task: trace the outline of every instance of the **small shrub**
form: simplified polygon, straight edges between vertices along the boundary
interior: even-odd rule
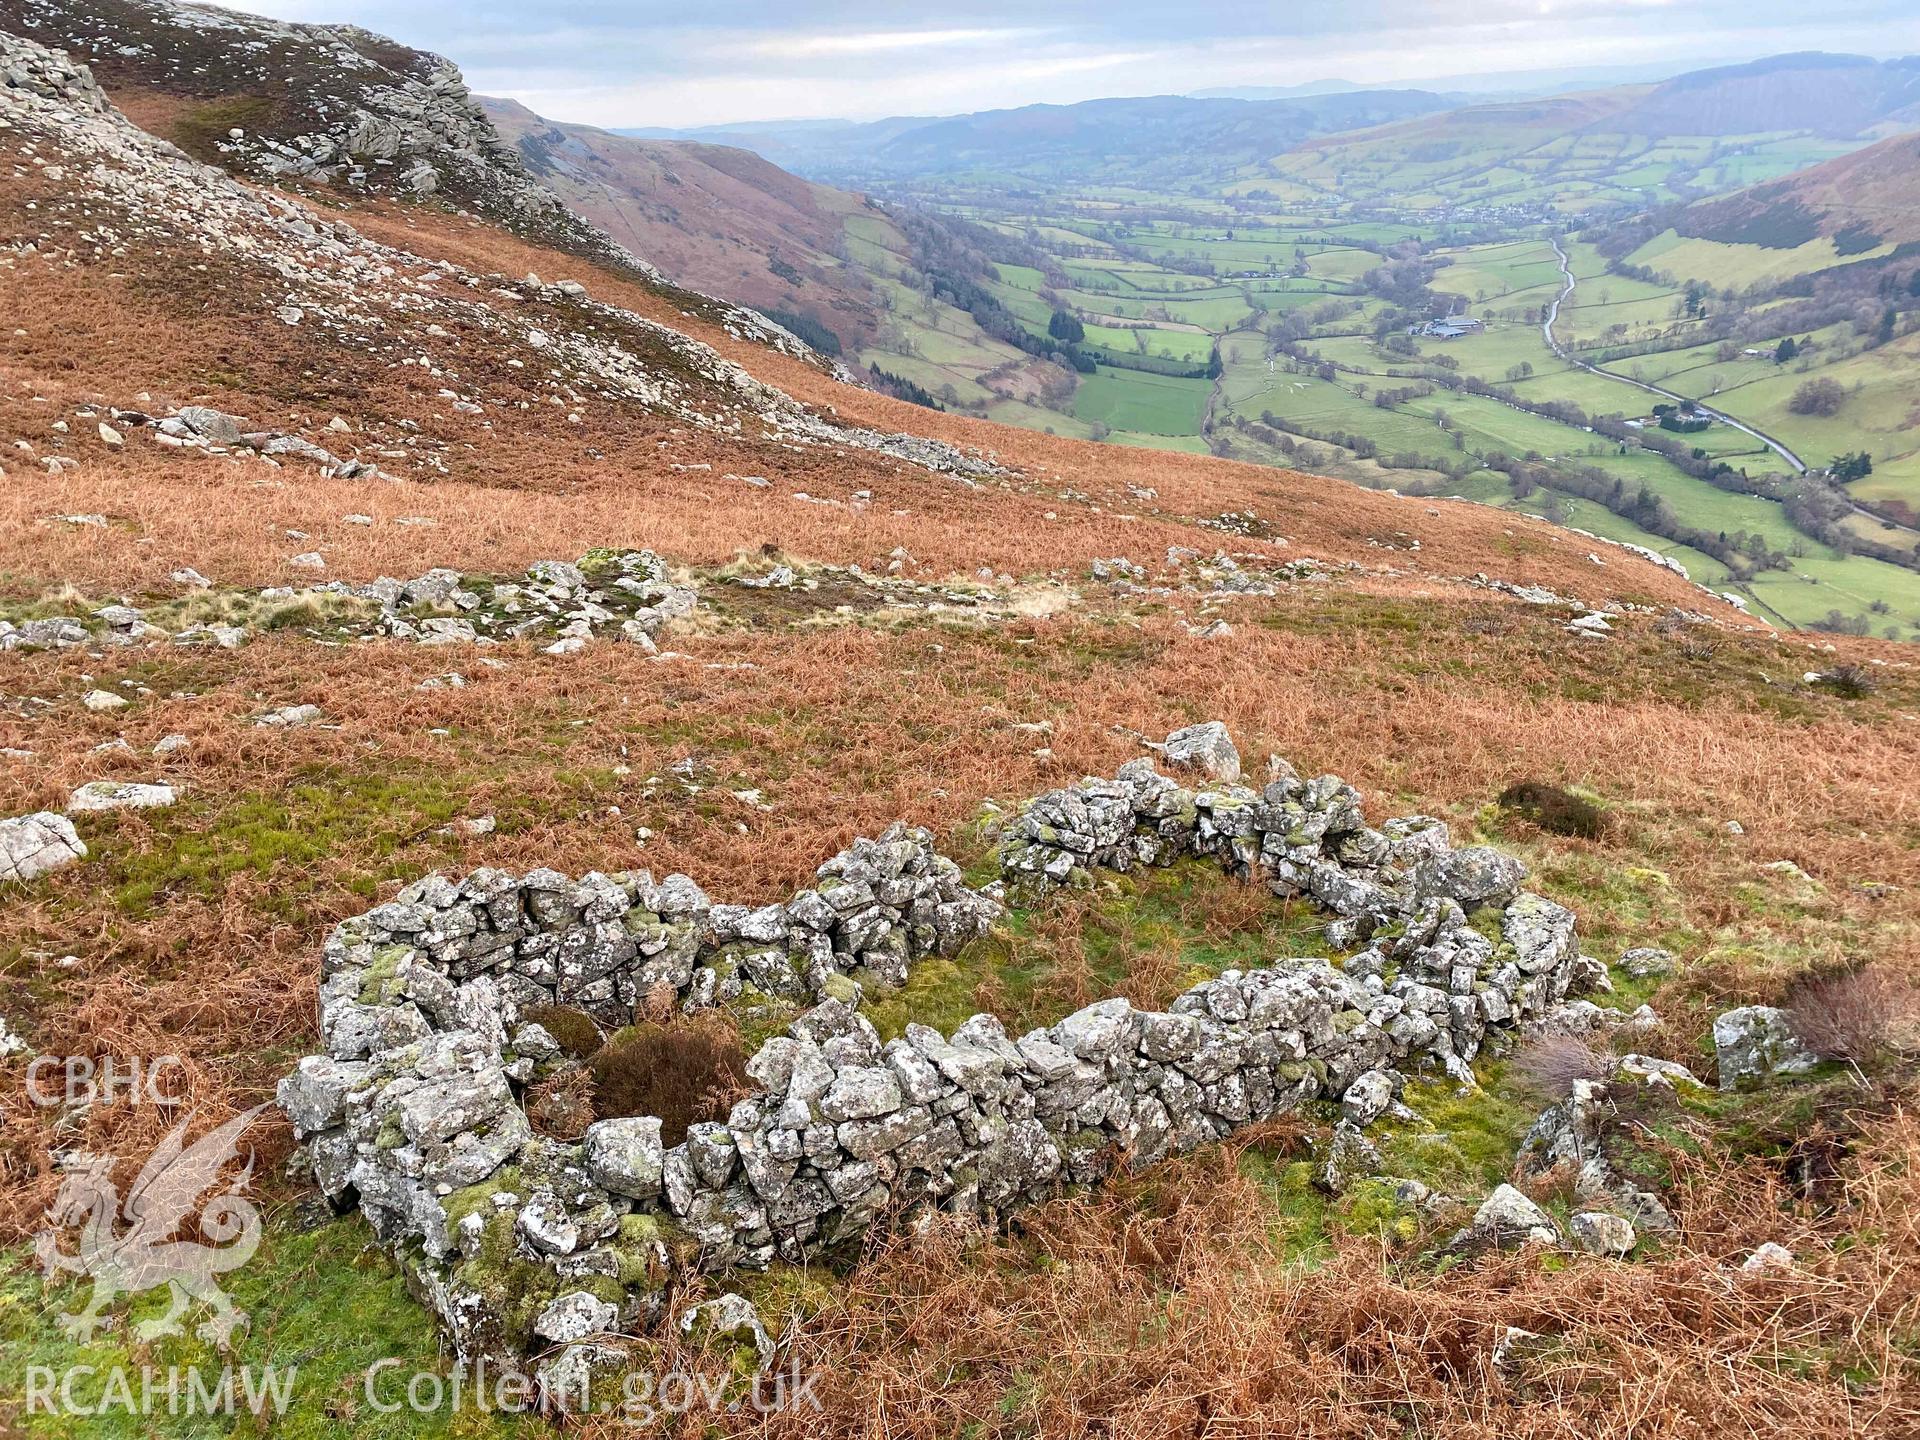
[[[1796,983],[1784,1006],[1789,1024],[1807,1048],[1823,1058],[1865,1068],[1920,1051],[1920,988],[1878,966],[1868,965],[1853,970],[1813,976]]]
[[[587,1059],[602,1047],[603,1041],[597,1025],[585,1012],[570,1007],[554,1006],[529,1007],[522,1014],[522,1019],[529,1023],[538,1024],[548,1032],[565,1053],[576,1059]]]
[[[1810,683],[1833,694],[1848,698],[1862,698],[1871,694],[1877,689],[1877,681],[1870,671],[1860,665],[1848,663],[1839,665],[1817,675]]]
[[[1598,806],[1562,787],[1530,779],[1516,782],[1501,793],[1497,800],[1502,808],[1523,817],[1543,830],[1559,835],[1590,839],[1598,838],[1606,829],[1606,815]]]
[[[684,1139],[689,1124],[722,1117],[733,1102],[750,1092],[738,1029],[718,1014],[682,1017],[666,1024],[646,1021],[617,1033],[588,1061],[595,1082],[596,1117],[657,1116],[662,1120],[662,1140],[669,1148]]]
[[[1516,1048],[1512,1062],[1513,1072],[1523,1085],[1542,1095],[1559,1100],[1571,1093],[1574,1083],[1581,1080],[1597,1081],[1606,1079],[1611,1069],[1610,1057],[1580,1037],[1557,1031],[1548,1031],[1531,1036]]]
[[[536,1133],[560,1140],[576,1140],[595,1118],[592,1075],[583,1068],[574,1065],[529,1089],[525,1103],[527,1115]]]

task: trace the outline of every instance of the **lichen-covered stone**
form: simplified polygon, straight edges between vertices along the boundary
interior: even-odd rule
[[[38,812],[24,816],[0,820],[0,881],[26,882],[86,858],[88,851],[66,816],[51,812]]]
[[[1622,1217],[1604,1212],[1588,1211],[1574,1214],[1568,1224],[1574,1241],[1583,1250],[1590,1254],[1620,1258],[1627,1256],[1637,1243],[1637,1235],[1631,1223]]]
[[[596,1184],[613,1194],[636,1199],[647,1199],[659,1194],[662,1188],[665,1157],[660,1120],[655,1117],[622,1117],[599,1121],[588,1127],[582,1139],[586,1170]]]
[[[1469,1232],[1475,1238],[1503,1248],[1529,1243],[1558,1244],[1560,1237],[1558,1226],[1546,1211],[1510,1184],[1502,1184],[1491,1193],[1476,1212]]]
[[[1784,1011],[1774,1007],[1757,1005],[1737,1008],[1723,1013],[1714,1019],[1712,1031],[1718,1065],[1720,1089],[1729,1090],[1776,1076],[1804,1073],[1816,1067],[1819,1058],[1806,1049],[1793,1030]]]

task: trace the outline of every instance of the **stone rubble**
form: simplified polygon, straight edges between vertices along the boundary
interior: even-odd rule
[[[325,948],[320,1017],[327,1053],[304,1059],[279,1090],[323,1190],[338,1203],[358,1203],[383,1243],[403,1257],[462,1354],[525,1349],[532,1337],[510,1325],[496,1267],[505,1253],[546,1269],[557,1302],[584,1276],[621,1278],[620,1326],[651,1324],[676,1270],[767,1266],[855,1239],[883,1217],[933,1206],[990,1220],[1126,1165],[1152,1164],[1318,1098],[1352,1097],[1355,1117],[1392,1100],[1394,1069],[1431,1063],[1461,1073],[1488,1031],[1560,999],[1578,952],[1570,912],[1518,890],[1525,871],[1496,852],[1450,851],[1445,826],[1425,818],[1366,828],[1356,793],[1333,777],[1301,783],[1281,766],[1264,794],[1232,785],[1190,792],[1142,761],[1031,803],[1003,838],[1006,875],[1016,883],[1193,854],[1211,855],[1286,894],[1313,894],[1370,947],[1344,966],[1304,959],[1208,978],[1156,1013],[1110,998],[1017,1038],[984,1014],[945,1034],[916,1023],[885,1044],[857,1005],[869,985],[899,986],[919,956],[957,951],[1001,913],[997,895],[968,889],[925,832],[898,826],[837,856],[789,903],[754,908],[714,903],[686,876],[473,873],[460,882],[433,875],[335,931]],[[664,992],[697,1009],[753,992],[817,1001],[747,1064],[759,1092],[667,1147],[651,1117],[602,1118],[575,1144],[533,1135],[520,1094],[570,1062],[526,1010],[561,1004],[616,1029]],[[1351,1119],[1338,1128],[1343,1176],[1377,1170],[1378,1156]],[[1505,938],[1496,944],[1466,922],[1466,905],[1496,907]],[[545,1321],[551,1330],[578,1330],[576,1301]]]
[[[533,636],[582,641],[609,634],[646,649],[674,621],[690,615],[697,606],[697,590],[670,580],[666,564],[650,551],[600,549],[571,562],[539,561],[517,583],[437,568],[406,581],[383,577],[362,585],[336,581],[317,586],[271,588],[243,595],[262,617],[290,615],[330,639],[396,638],[422,644],[485,644]],[[0,620],[0,650],[63,650],[92,645],[119,648],[156,644],[235,648],[257,633],[250,626],[192,624],[171,632],[149,616],[169,617],[170,609],[109,605],[91,614],[13,626]],[[90,709],[122,708],[123,697],[97,692],[85,701]]]
[[[1659,1198],[1650,1191],[1635,1185],[1618,1171],[1607,1154],[1606,1139],[1613,1112],[1606,1082],[1575,1080],[1568,1098],[1544,1111],[1529,1130],[1519,1147],[1518,1170],[1525,1177],[1564,1167],[1572,1172],[1575,1199],[1587,1207],[1603,1207],[1629,1221],[1639,1233],[1670,1233],[1675,1227],[1673,1218]]]

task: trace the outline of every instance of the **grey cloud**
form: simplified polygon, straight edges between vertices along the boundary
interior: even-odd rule
[[[931,16],[922,8],[883,10],[845,0],[801,0],[781,5],[715,0],[698,7],[575,0],[454,7],[417,0],[258,0],[245,7],[291,19],[356,23],[454,58],[483,92],[513,95],[558,118],[608,125],[696,125],[748,119],[948,112],[1120,94],[1168,93],[1221,85],[1288,84],[1331,77],[1388,83],[1428,76],[1586,64],[1670,62],[1688,68],[1790,49],[1854,49],[1883,54],[1920,46],[1920,17],[1906,0],[1840,0],[1810,8],[1799,0],[1480,0],[1440,6],[1428,0],[1316,0],[1284,6],[1247,0],[1177,5],[1155,0],[1078,0],[1042,5],[987,0]]]

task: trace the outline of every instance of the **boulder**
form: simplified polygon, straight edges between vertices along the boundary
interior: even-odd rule
[[[27,881],[85,858],[88,852],[71,823],[65,816],[50,812],[38,812],[24,816],[0,820],[0,881]]]
[[[1601,1211],[1586,1211],[1572,1215],[1569,1226],[1574,1240],[1581,1249],[1590,1254],[1623,1258],[1631,1252],[1638,1238],[1632,1224],[1624,1218]]]
[[[543,1407],[562,1413],[586,1413],[604,1409],[612,1404],[612,1398],[603,1398],[603,1392],[618,1397],[617,1377],[623,1374],[630,1362],[627,1352],[614,1346],[587,1341],[569,1344],[540,1364],[534,1375]]]
[[[85,784],[75,790],[69,798],[67,809],[69,813],[90,813],[130,809],[163,808],[176,804],[177,794],[172,785],[100,780]]]
[[[246,422],[245,417],[237,417],[206,406],[190,405],[179,410],[174,418],[181,422],[189,431],[213,444],[232,445],[240,442]]]
[[[1501,1184],[1480,1206],[1467,1233],[1472,1237],[1503,1248],[1510,1248],[1529,1243],[1556,1244],[1561,1240],[1558,1227],[1550,1215],[1511,1184]]]
[[[1703,1083],[1686,1067],[1678,1063],[1647,1055],[1632,1053],[1620,1057],[1615,1072],[1617,1079],[1638,1081],[1646,1085],[1673,1088],[1682,1085],[1704,1088]]]
[[[1353,1123],[1343,1120],[1337,1123],[1314,1168],[1313,1181],[1318,1188],[1332,1195],[1344,1194],[1356,1180],[1378,1172],[1383,1162],[1378,1150]]]
[[[851,1066],[840,1071],[818,1102],[820,1114],[832,1122],[863,1120],[893,1113],[901,1108],[903,1097],[900,1085],[890,1068]]]
[[[1444,851],[1421,860],[1413,874],[1413,892],[1416,902],[1435,897],[1450,898],[1469,911],[1485,904],[1505,905],[1515,899],[1528,871],[1522,862],[1491,847],[1482,846]]]
[[[341,1061],[328,1056],[307,1056],[302,1059],[294,1070],[279,1080],[275,1098],[291,1120],[298,1135],[307,1136],[338,1126],[346,1117],[348,1098],[353,1089],[367,1081],[371,1067],[365,1062]]]
[[[564,1344],[613,1331],[618,1323],[618,1308],[586,1291],[572,1291],[557,1297],[544,1307],[533,1322],[533,1334],[551,1343]]]
[[[1394,1093],[1393,1078],[1390,1072],[1378,1068],[1361,1074],[1348,1087],[1341,1100],[1343,1120],[1357,1127],[1363,1127],[1371,1123],[1387,1110],[1392,1102]]]
[[[1718,1064],[1720,1089],[1727,1090],[1781,1075],[1806,1073],[1818,1065],[1818,1058],[1805,1048],[1793,1031],[1783,1010],[1768,1006],[1746,1006],[1725,1012],[1715,1019],[1712,1032]]]
[[[1619,964],[1626,974],[1635,979],[1646,979],[1663,977],[1672,973],[1676,959],[1670,951],[1656,947],[1635,947],[1621,953]]]
[[[261,728],[293,728],[317,725],[326,718],[320,707],[313,704],[299,704],[284,707],[255,716],[253,724]]]
[[[646,1199],[661,1193],[665,1154],[659,1117],[616,1117],[589,1125],[582,1140],[586,1169],[595,1183],[611,1193],[635,1199]]]
[[[1210,721],[1173,731],[1164,743],[1163,754],[1168,766],[1176,768],[1196,769],[1210,778],[1231,784],[1241,779],[1240,758],[1224,724],[1218,721]]]

